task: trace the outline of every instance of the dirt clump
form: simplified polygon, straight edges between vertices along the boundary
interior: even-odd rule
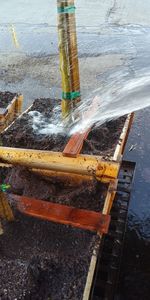
[[[0,92],[0,108],[7,108],[7,107],[13,99],[17,94],[16,93],[12,93],[7,91],[5,92]]]

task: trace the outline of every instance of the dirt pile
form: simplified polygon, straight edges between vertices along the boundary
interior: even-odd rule
[[[65,132],[60,134],[55,134],[48,135],[44,134],[40,134],[34,131],[33,126],[31,114],[25,113],[22,117],[17,119],[13,125],[6,131],[1,135],[2,142],[4,146],[11,147],[11,146],[19,148],[36,149],[42,150],[63,151],[68,140],[69,140],[69,136]],[[87,154],[101,155],[104,157],[109,157],[113,155],[116,146],[120,135],[124,125],[125,117],[107,123],[102,126],[93,128],[90,133],[88,137],[85,141],[83,146],[82,153]],[[37,99],[29,111],[36,111],[42,113],[43,117],[50,121],[52,117],[54,108],[58,105],[60,105],[60,100],[50,99]]]
[[[13,93],[6,91],[8,92],[0,92],[0,108],[6,108],[8,105],[13,99],[17,94]]]

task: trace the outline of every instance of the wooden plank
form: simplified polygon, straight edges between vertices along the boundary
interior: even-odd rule
[[[103,214],[109,214],[111,210],[114,199],[116,194],[118,183],[118,179],[116,179],[112,180],[109,184],[109,185],[106,197],[105,202],[103,209]]]
[[[117,145],[112,159],[115,161],[121,161],[122,159],[122,155],[123,155],[126,144],[130,130],[134,119],[134,113],[132,113],[128,115],[122,131]]]
[[[12,197],[16,202],[18,210],[27,215],[54,222],[72,226],[91,231],[95,231],[99,234],[106,234],[108,231],[110,220],[110,215],[104,215],[99,212],[90,211],[83,209],[78,209],[74,207],[44,201],[37,199],[20,196],[12,194]]]
[[[85,132],[83,133],[77,133],[73,135],[72,135],[63,152],[63,155],[69,157],[77,157],[78,153],[79,155],[81,151],[83,146],[84,141],[87,137],[90,131],[90,129]]]
[[[89,128],[85,130],[87,131],[82,132],[78,132],[72,135],[63,152],[64,157],[65,156],[72,157],[77,157],[80,153],[82,149],[83,145],[85,139],[87,139],[89,132],[90,134],[91,128]],[[97,97],[94,97],[91,104],[87,110],[82,113],[82,119],[84,120],[88,119],[92,119],[96,113],[98,109],[100,99],[96,96]]]
[[[3,192],[0,189],[0,218],[7,219],[9,221],[13,221],[14,219],[13,213],[11,208],[9,204],[7,199],[7,195]]]

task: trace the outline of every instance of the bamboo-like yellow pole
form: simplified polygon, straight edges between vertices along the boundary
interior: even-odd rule
[[[68,94],[71,93],[70,71],[70,70],[68,54],[67,32],[66,29],[67,26],[66,21],[66,16],[64,13],[60,13],[62,12],[65,5],[65,1],[59,0],[57,0],[58,18],[58,37],[59,49],[60,63],[60,67],[62,82],[62,115],[63,117],[67,116],[70,110],[71,102],[66,99],[63,96]]]
[[[68,28],[68,40],[69,48],[68,46],[69,52],[70,70],[71,81],[71,85],[72,93],[74,100],[73,102],[74,104],[80,101],[80,84],[79,69],[78,52],[77,41],[76,28],[76,24],[75,13],[69,13],[71,14],[67,14]],[[74,7],[75,8],[74,0],[68,0],[68,6],[73,8]]]
[[[101,158],[88,155],[80,155],[76,158],[65,157],[62,153],[58,152],[45,151],[35,150],[24,149],[14,148],[0,147],[0,158],[1,162],[4,162],[12,164],[17,164],[29,167],[31,169],[41,169],[69,173],[77,174],[96,177],[98,180],[102,180],[109,183],[112,178],[117,178],[120,167],[118,163],[106,161],[101,160]]]
[[[58,20],[58,34],[59,46],[60,64],[60,68],[62,80],[62,114],[64,118],[67,114],[68,115],[76,99],[80,100],[79,99],[80,95],[79,69],[78,59],[77,46],[76,29],[75,14],[75,10],[74,1],[70,0],[57,0]]]

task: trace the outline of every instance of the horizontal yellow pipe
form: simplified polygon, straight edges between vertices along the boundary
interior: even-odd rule
[[[108,182],[112,179],[117,177],[119,170],[120,166],[117,162],[103,161],[100,159],[102,158],[97,156],[84,155],[80,155],[76,158],[72,158],[63,156],[61,152],[43,151],[38,150],[22,149],[16,148],[0,147],[0,161],[12,164],[17,164],[31,168],[48,170],[60,172],[70,173],[83,175],[96,177],[99,181],[100,180],[104,182]]]

